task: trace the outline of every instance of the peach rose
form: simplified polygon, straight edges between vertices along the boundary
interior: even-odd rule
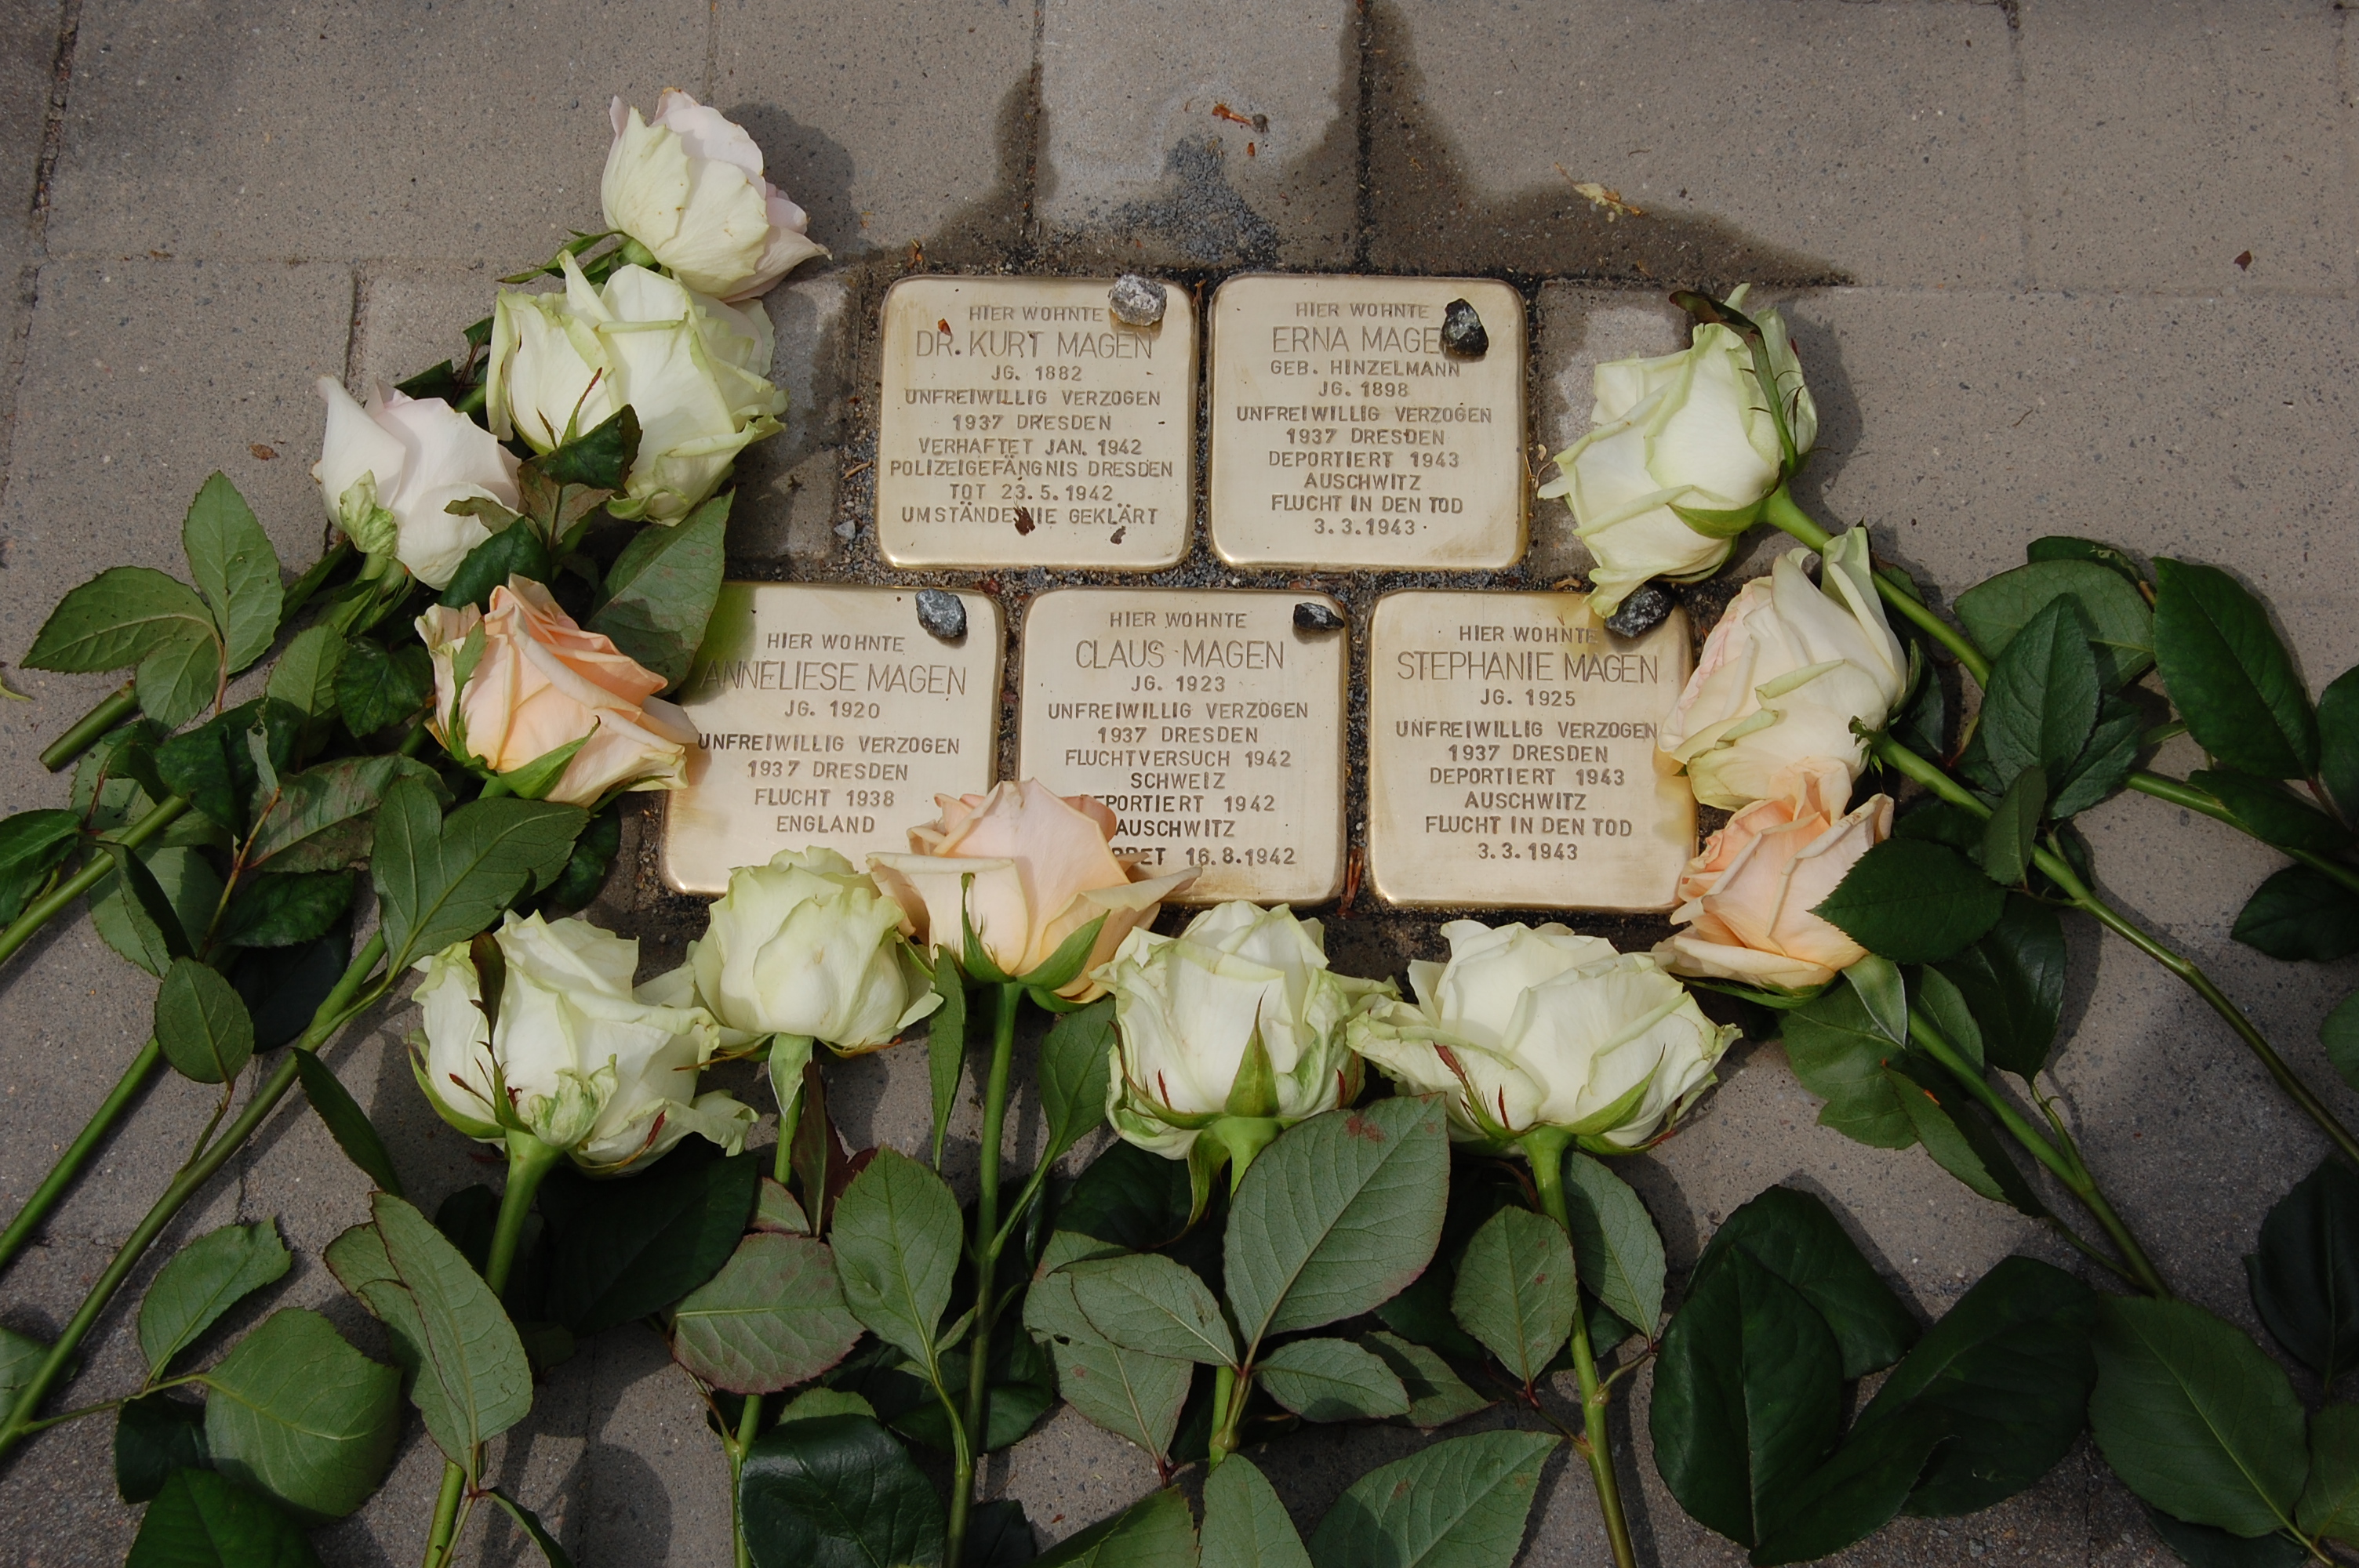
[[[1869,848],[1888,837],[1895,810],[1890,797],[1879,794],[1848,814],[1842,813],[1850,789],[1850,768],[1837,759],[1811,758],[1778,776],[1778,793],[1745,807],[1690,860],[1679,887],[1683,903],[1671,918],[1681,929],[1656,947],[1657,957],[1672,972],[1795,990],[1823,985],[1864,955],[1864,949],[1836,926],[1812,913]]]
[[[666,682],[618,650],[608,637],[582,630],[560,608],[544,586],[518,575],[493,591],[488,615],[467,608],[429,607],[416,624],[433,658],[437,692],[431,731],[459,760],[497,774],[509,774],[574,741],[583,742],[539,798],[564,804],[591,806],[619,785],[637,790],[679,788],[685,779],[687,749],[700,741],[683,710],[655,697]],[[481,654],[461,686],[456,666],[465,644],[479,626],[483,633]]]
[[[1021,977],[1039,968],[1078,930],[1103,917],[1091,952],[1076,977],[1058,989],[1068,1000],[1093,1000],[1105,990],[1091,973],[1111,957],[1129,930],[1151,923],[1161,900],[1193,881],[1195,869],[1167,877],[1142,878],[1138,867],[1116,859],[1107,847],[1117,827],[1114,814],[1094,797],[1060,797],[1035,780],[1000,783],[987,795],[936,796],[942,814],[938,823],[909,831],[913,853],[871,855],[870,867],[879,887],[901,904],[916,927],[919,946],[960,947],[962,942],[962,902],[990,959],[1007,974]]]

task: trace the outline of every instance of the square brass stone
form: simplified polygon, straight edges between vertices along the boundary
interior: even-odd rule
[[[1143,329],[1116,320],[1108,308],[1109,280],[928,276],[904,278],[888,291],[884,308],[882,393],[875,494],[879,546],[894,568],[1050,567],[1147,571],[1176,565],[1189,547],[1192,505],[1196,325],[1188,290],[1173,286],[1162,321]]]
[[[1401,590],[1378,600],[1370,625],[1368,875],[1381,897],[1398,905],[1533,908],[1638,913],[1673,908],[1679,872],[1696,849],[1695,806],[1686,779],[1658,748],[1658,737],[1690,672],[1690,633],[1680,611],[1643,637],[1624,640],[1606,630],[1582,594]]]
[[[1285,568],[1500,569],[1519,560],[1527,542],[1527,487],[1524,460],[1525,322],[1521,297],[1495,280],[1403,277],[1243,276],[1223,283],[1212,300],[1210,534],[1216,552],[1234,566]],[[1440,344],[1445,307],[1462,297],[1476,308],[1490,342],[1479,359],[1446,353]]]
[[[1348,632],[1297,630],[1293,607],[1308,600],[1341,614],[1341,605],[1322,595],[1274,591],[1078,588],[1044,593],[1032,603],[1024,624],[1018,770],[1064,794],[1093,794],[1114,809],[1120,826],[1113,848],[1165,873],[1192,863],[1204,870],[1178,902],[1323,903],[1341,892],[1344,864],[1343,789]]]
[[[864,870],[868,853],[907,851],[908,828],[936,819],[935,795],[983,792],[993,781],[1005,634],[999,606],[987,595],[962,592],[968,632],[954,643],[939,640],[919,625],[914,589],[734,582],[723,584],[698,663],[679,698],[704,740],[691,758],[688,786],[668,795],[661,866],[666,883],[681,893],[721,894],[732,868],[765,862],[779,849],[820,846],[837,850]]]

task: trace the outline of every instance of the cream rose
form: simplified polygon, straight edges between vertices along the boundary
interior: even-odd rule
[[[1655,577],[1686,583],[1709,577],[1726,562],[1737,535],[1757,519],[1762,503],[1788,474],[1788,461],[1748,346],[1727,326],[1701,325],[1694,330],[1691,347],[1676,354],[1605,362],[1594,368],[1592,431],[1554,459],[1561,476],[1538,490],[1542,498],[1565,497],[1593,559],[1594,608],[1610,615],[1632,589]],[[1773,308],[1756,315],[1799,461],[1814,446],[1818,416],[1781,317]],[[1740,306],[1747,289],[1739,287],[1728,304]]]
[[[688,948],[696,995],[725,1028],[750,1036],[780,1033],[813,1037],[842,1054],[878,1050],[941,1004],[904,936],[908,923],[899,903],[879,892],[873,881],[832,849],[780,850],[766,864],[733,871],[725,895],[712,906],[707,934]]]
[[[1392,1002],[1353,1019],[1347,1027],[1352,1046],[1406,1088],[1448,1096],[1454,1137],[1479,1141],[1516,1138],[1540,1127],[1562,1130],[1602,1152],[1640,1147],[1678,1117],[1713,1079],[1712,1069],[1737,1033],[1706,1020],[1692,997],[1648,955],[1618,955],[1609,943],[1558,925],[1492,927],[1458,920],[1441,928],[1452,949],[1448,963],[1414,962],[1409,972],[1417,1003]]]
[[[1889,797],[1879,794],[1847,814],[1844,809],[1851,786],[1849,768],[1832,760],[1813,759],[1791,772],[1781,793],[1739,810],[1690,863],[1680,883],[1680,906],[1671,918],[1681,929],[1656,946],[1655,955],[1671,972],[1795,991],[1822,985],[1865,955],[1865,950],[1835,925],[1812,913],[1868,849],[1889,836],[1895,808]]]
[[[733,302],[759,297],[801,262],[828,253],[807,236],[805,211],[766,180],[762,152],[744,129],[682,91],[666,89],[651,122],[616,97],[609,109],[614,134],[600,190],[608,225],[638,242],[690,289]]]
[[[314,383],[328,409],[321,457],[310,471],[321,487],[328,514],[366,555],[390,552],[419,580],[437,589],[446,587],[469,551],[490,536],[486,524],[471,514],[450,512],[451,504],[481,498],[515,512],[520,504],[516,478],[518,462],[490,433],[439,398],[417,399],[379,385],[363,406],[333,377],[321,376]]]
[[[492,431],[545,454],[631,406],[643,431],[624,493],[607,503],[617,517],[674,523],[712,493],[728,476],[739,450],[777,429],[786,395],[766,379],[774,350],[771,328],[761,308],[732,307],[643,266],[618,266],[601,288],[591,285],[571,254],[560,257],[567,286],[560,295],[504,290],[497,298],[487,373],[487,412]]]
[[[511,913],[495,937],[503,968],[493,1019],[485,1018],[484,986],[469,943],[457,943],[415,966],[426,977],[415,993],[424,1024],[409,1040],[416,1077],[440,1116],[469,1137],[499,1142],[509,1130],[526,1131],[589,1169],[610,1173],[654,1158],[693,1131],[735,1152],[756,1114],[724,1093],[695,1094],[696,1079],[716,1044],[716,1024],[703,1009],[658,1005],[632,989],[638,945],[574,917],[553,922]]]
[[[566,746],[580,743],[555,779],[532,781],[523,792],[560,804],[592,805],[614,790],[678,789],[685,781],[688,748],[698,744],[698,734],[681,709],[655,697],[666,682],[616,649],[609,638],[579,628],[539,583],[516,576],[492,593],[488,615],[473,608],[429,607],[416,624],[432,656],[436,683],[435,712],[429,728],[455,758],[495,774],[515,774]],[[472,636],[480,628],[484,637],[472,669],[460,670]]]
[[[1195,870],[1149,879],[1109,851],[1116,820],[1105,806],[1090,796],[1061,797],[1030,779],[999,784],[987,795],[937,796],[942,815],[935,824],[909,831],[913,853],[872,855],[869,863],[879,886],[907,911],[920,946],[962,953],[964,919],[971,920],[984,955],[1004,973],[1021,978],[1041,968],[1078,930],[1102,920],[1096,938],[1075,975],[1056,988],[1068,1000],[1093,1000],[1105,989],[1093,976],[1134,927],[1151,923],[1161,900],[1194,880]]]
[[[1810,551],[1788,551],[1767,577],[1746,583],[1708,637],[1698,664],[1659,739],[1662,749],[1685,764],[1698,801],[1732,809],[1780,794],[1787,775],[1816,758],[1843,768],[1843,796],[1864,761],[1865,743],[1852,728],[1879,729],[1907,690],[1909,670],[1902,645],[1888,626],[1872,576],[1866,529],[1853,528],[1827,546],[1821,583],[1812,583],[1806,569]]]
[[[1343,1024],[1357,1011],[1398,994],[1391,983],[1341,976],[1328,968],[1320,922],[1299,920],[1284,906],[1266,910],[1240,900],[1199,914],[1176,938],[1134,928],[1098,978],[1114,996],[1117,1040],[1108,1087],[1107,1114],[1115,1132],[1132,1143],[1174,1159],[1187,1156],[1201,1130],[1227,1117],[1266,1121],[1268,1132],[1353,1100],[1362,1083],[1361,1065],[1343,1042]]]

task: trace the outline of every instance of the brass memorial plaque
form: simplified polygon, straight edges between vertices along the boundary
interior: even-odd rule
[[[1075,588],[1044,593],[1032,603],[1023,627],[1019,773],[1041,778],[1061,794],[1091,793],[1110,806],[1120,822],[1113,849],[1165,873],[1191,863],[1204,870],[1178,902],[1210,904],[1234,899],[1307,904],[1335,898],[1343,881],[1344,716],[1349,651],[1340,604],[1323,595],[1277,591]],[[1332,611],[1333,631],[1298,630],[1294,607],[1307,602]]]
[[[680,701],[704,740],[691,757],[688,786],[668,795],[662,857],[663,880],[681,893],[721,894],[734,868],[765,862],[779,849],[820,846],[837,850],[862,869],[869,853],[907,851],[908,827],[936,819],[935,795],[983,792],[993,781],[1005,634],[999,606],[986,595],[961,592],[967,633],[953,642],[938,638],[919,622],[916,589],[735,582],[723,585],[696,666],[681,688]]]
[[[1377,892],[1394,904],[1659,912],[1673,908],[1679,873],[1695,849],[1695,806],[1687,782],[1656,742],[1690,673],[1690,640],[1682,611],[1636,640],[1611,634],[1581,594],[1401,590],[1377,601],[1370,631],[1368,871]]]
[[[1519,560],[1528,537],[1524,454],[1525,320],[1520,296],[1494,280],[1404,277],[1246,276],[1222,284],[1212,303],[1210,537],[1220,557],[1236,567],[1294,568],[1500,569]],[[1443,327],[1448,305],[1462,298],[1474,308],[1489,345],[1478,357],[1445,351]]]
[[[1059,567],[1150,572],[1178,564],[1188,549],[1191,517],[1196,329],[1187,289],[1169,287],[1163,319],[1143,328],[1114,319],[1107,305],[1111,280],[922,276],[895,283],[884,303],[882,400],[876,463],[875,512],[881,554],[893,568]]]

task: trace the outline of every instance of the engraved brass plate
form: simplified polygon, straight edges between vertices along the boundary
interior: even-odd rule
[[[1223,283],[1211,304],[1211,539],[1220,557],[1237,567],[1309,568],[1500,569],[1519,560],[1527,541],[1527,481],[1523,452],[1525,325],[1522,299],[1512,287],[1493,280],[1394,277],[1244,276]],[[1480,359],[1447,354],[1440,345],[1445,306],[1462,297],[1478,310],[1490,342]]]
[[[1380,599],[1372,616],[1370,657],[1368,860],[1370,877],[1381,897],[1398,905],[1658,912],[1673,908],[1679,872],[1696,849],[1695,807],[1687,782],[1656,743],[1690,670],[1689,631],[1680,611],[1641,638],[1623,639],[1606,631],[1582,594],[1403,590]]]
[[[956,643],[936,639],[919,623],[914,589],[734,582],[723,585],[697,664],[679,697],[703,738],[703,750],[692,753],[688,786],[667,796],[662,878],[678,892],[721,894],[732,868],[765,862],[778,850],[822,845],[864,868],[868,853],[907,851],[908,827],[936,819],[935,795],[984,792],[993,781],[1005,634],[999,606],[986,595],[962,592],[968,630]]]
[[[926,276],[902,279],[887,292],[883,316],[883,374],[875,496],[879,546],[894,568],[1049,567],[1151,571],[1179,563],[1190,544],[1197,332],[1188,291],[1172,287],[1164,319],[1145,329],[1119,322],[1107,308],[1108,280]]]
[[[1293,607],[1306,600],[1342,611],[1334,600],[1300,592],[1083,588],[1047,592],[1033,602],[1024,624],[1018,770],[1065,794],[1089,793],[1106,802],[1119,819],[1114,849],[1165,872],[1193,863],[1204,869],[1180,902],[1322,903],[1339,894],[1343,876],[1344,713],[1349,632],[1297,630]]]

